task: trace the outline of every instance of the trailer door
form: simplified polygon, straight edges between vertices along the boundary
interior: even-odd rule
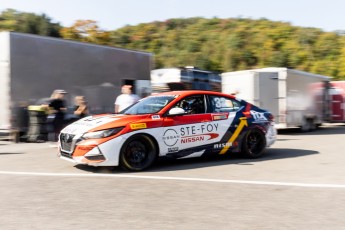
[[[279,113],[279,103],[278,76],[278,72],[260,72],[257,81],[256,85],[258,86],[256,98],[259,102],[259,107],[266,110],[270,111],[275,117],[278,117]]]
[[[335,87],[330,89],[331,105],[331,121],[336,122],[341,122],[345,121],[345,114],[344,109],[345,101],[343,89]]]

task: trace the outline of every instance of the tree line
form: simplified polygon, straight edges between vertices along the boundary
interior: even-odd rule
[[[0,31],[4,30],[35,34],[117,47],[152,52],[155,58],[155,68],[186,66],[196,66],[200,68],[220,72],[225,72],[266,67],[286,67],[333,77],[340,80],[345,80],[345,31],[326,32],[318,28],[310,28],[294,26],[287,22],[270,21],[264,18],[256,20],[244,18],[235,18],[221,19],[217,18],[207,19],[201,17],[182,19],[171,19],[164,21],[157,21],[150,23],[144,23],[134,26],[125,26],[119,29],[107,31],[100,28],[95,20],[79,20],[69,27],[63,27],[59,23],[55,23],[45,14],[39,15],[17,11],[12,9],[7,9],[0,13]]]

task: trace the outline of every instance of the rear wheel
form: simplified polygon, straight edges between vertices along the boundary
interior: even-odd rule
[[[123,146],[121,150],[120,159],[120,165],[124,168],[128,170],[135,171],[140,171],[145,169],[151,166],[155,160],[157,155],[157,151],[155,145],[153,141],[150,137],[143,135],[134,135],[127,140]]]
[[[303,121],[301,127],[300,126],[301,132],[309,132],[315,130],[317,127],[315,123],[313,118],[307,118],[303,119]]]
[[[242,153],[245,157],[252,158],[256,158],[262,155],[265,149],[266,145],[266,140],[265,135],[261,130],[257,129],[253,129],[248,131],[245,135],[244,140],[242,146]]]

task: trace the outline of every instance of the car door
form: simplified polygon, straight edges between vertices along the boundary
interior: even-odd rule
[[[208,100],[210,105],[209,108],[213,122],[217,122],[218,126],[218,131],[219,137],[215,140],[218,142],[214,142],[212,152],[223,154],[232,149],[238,145],[238,139],[239,135],[243,130],[244,126],[248,124],[246,118],[241,118],[244,114],[238,111],[245,109],[244,107],[240,102],[235,99],[231,97],[227,97],[222,95],[209,95]]]
[[[213,140],[217,134],[218,125],[213,123],[211,113],[208,113],[206,97],[203,94],[193,95],[183,98],[172,107],[175,108],[183,108],[186,113],[182,115],[170,116],[166,116],[164,119],[164,127],[162,135],[162,140],[160,145],[161,155],[167,155],[179,157],[194,156],[199,154],[195,152],[202,152],[209,146],[207,146],[212,138]]]

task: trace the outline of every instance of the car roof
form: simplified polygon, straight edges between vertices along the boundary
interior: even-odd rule
[[[221,96],[225,96],[234,98],[235,97],[231,95],[218,92],[203,90],[185,90],[181,91],[174,91],[164,92],[156,94],[155,95],[155,96],[164,95],[173,95],[186,96],[200,94],[216,95]]]

